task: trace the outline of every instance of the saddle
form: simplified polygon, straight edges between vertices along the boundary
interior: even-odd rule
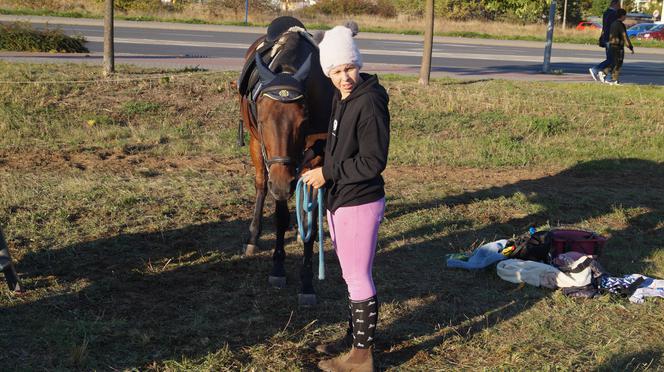
[[[244,96],[248,96],[254,89],[259,79],[258,72],[256,68],[255,58],[256,54],[260,55],[264,62],[268,67],[278,52],[280,47],[280,40],[282,35],[288,32],[299,32],[305,39],[309,41],[317,48],[317,45],[310,34],[306,30],[304,26],[298,19],[288,16],[283,16],[275,19],[271,22],[267,29],[266,35],[263,36],[264,39],[247,59],[239,76],[237,85],[239,93]],[[248,97],[252,100],[256,97]]]

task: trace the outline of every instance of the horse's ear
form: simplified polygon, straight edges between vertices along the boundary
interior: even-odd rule
[[[309,54],[309,55],[305,61],[295,74],[292,77],[301,82],[302,82],[308,77],[311,67],[311,54]]]
[[[266,66],[264,64],[261,57],[260,58],[260,53],[256,53],[255,58],[256,65],[258,70],[260,79],[263,85],[265,85],[272,81],[275,77],[276,75]]]

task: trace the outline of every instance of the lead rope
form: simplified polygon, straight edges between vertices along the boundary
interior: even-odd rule
[[[298,231],[304,244],[310,241],[312,233],[313,210],[318,206],[318,210],[319,256],[319,269],[318,280],[325,280],[324,255],[324,242],[323,219],[323,203],[324,188],[315,189],[318,198],[312,201],[311,195],[314,191],[312,187],[305,184],[301,177],[297,183],[295,195],[296,199],[296,214],[298,226]],[[303,225],[305,218],[307,222],[307,230],[305,234]]]

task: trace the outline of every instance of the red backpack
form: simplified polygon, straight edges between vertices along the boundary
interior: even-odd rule
[[[550,231],[551,243],[551,248],[550,252],[552,257],[556,257],[560,254],[572,251],[590,255],[600,256],[601,255],[607,240],[605,237],[601,236],[594,232],[582,230],[561,228],[559,229],[553,229]]]
[[[534,231],[533,227],[533,232],[524,234],[507,243],[507,247],[514,246],[512,250],[507,253],[503,252],[508,257],[550,263],[556,257],[561,254],[569,252],[577,252],[587,255],[601,256],[607,239],[594,232],[570,228],[556,228],[549,230]]]

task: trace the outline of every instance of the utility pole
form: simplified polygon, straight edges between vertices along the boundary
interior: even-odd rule
[[[424,44],[422,60],[420,72],[419,85],[428,86],[430,78],[432,51],[433,40],[434,20],[434,0],[426,0],[426,4],[425,21],[426,25],[425,27]]]
[[[556,4],[556,0],[551,0],[551,3],[549,13],[549,18],[547,32],[547,40],[546,40],[544,57],[543,70],[544,73],[549,73],[550,69],[550,62],[552,45],[553,39],[555,18]]]
[[[245,0],[245,16],[244,23],[247,24],[248,24],[248,20],[249,6],[249,0]]]
[[[567,11],[568,0],[565,0],[564,4],[563,19],[562,28],[565,29],[566,29],[566,25]]]
[[[113,22],[114,14],[114,0],[105,0],[106,7],[104,21],[104,45],[103,68],[103,73],[105,77],[115,72],[114,61],[114,20]]]

